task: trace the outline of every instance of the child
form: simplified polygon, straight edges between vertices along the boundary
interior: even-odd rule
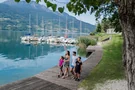
[[[76,76],[75,80],[77,81],[80,81],[80,76],[82,69],[82,64],[81,57],[78,57],[76,62],[75,69],[75,78]]]
[[[61,55],[59,62],[59,66],[58,64],[60,71],[58,77],[59,77],[64,75],[63,70],[64,57],[62,56]]]
[[[70,72],[71,72],[74,77],[75,72],[74,69],[75,71],[75,66],[77,59],[76,53],[77,52],[73,51],[72,61],[71,66]]]

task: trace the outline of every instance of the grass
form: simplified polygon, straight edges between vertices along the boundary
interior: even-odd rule
[[[112,37],[111,41],[110,41],[105,45],[103,47],[103,55],[102,59],[98,65],[91,71],[87,78],[81,82],[80,87],[86,88],[86,90],[93,90],[93,89],[97,83],[103,83],[108,80],[121,79],[125,78],[124,77],[124,69],[122,61],[122,37],[119,35],[112,35]]]
[[[94,36],[97,37],[99,42],[100,42],[105,39],[111,36],[111,35],[103,33],[98,33]]]

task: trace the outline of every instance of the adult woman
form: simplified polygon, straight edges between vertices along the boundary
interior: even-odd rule
[[[65,55],[64,65],[65,69],[64,76],[62,78],[68,77],[69,73],[69,69],[70,59],[70,52],[68,50]]]

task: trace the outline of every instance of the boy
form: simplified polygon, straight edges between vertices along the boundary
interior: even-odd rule
[[[74,77],[75,71],[75,66],[77,59],[76,52],[74,50],[73,53],[71,66],[70,72],[73,74]]]
[[[76,62],[75,69],[75,73],[76,79],[74,80],[79,81],[80,81],[80,76],[82,69],[82,64],[81,57],[78,57]]]

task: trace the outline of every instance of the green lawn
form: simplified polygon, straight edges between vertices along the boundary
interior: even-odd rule
[[[102,83],[108,80],[121,79],[125,78],[124,75],[124,69],[122,61],[122,41],[123,43],[121,35],[112,35],[112,39],[106,44],[103,47],[103,55],[102,59],[98,65],[93,69],[85,80],[84,79],[80,85],[80,87],[85,87],[86,89],[87,90],[92,90],[95,86],[98,83]]]

